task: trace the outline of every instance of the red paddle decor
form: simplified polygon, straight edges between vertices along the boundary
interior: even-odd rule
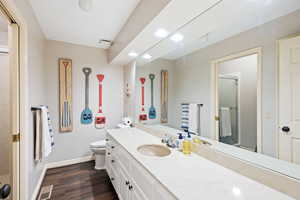
[[[102,89],[102,83],[104,79],[104,75],[103,74],[99,74],[98,73],[97,78],[99,81],[99,109],[97,115],[96,113],[95,122],[95,126],[97,129],[101,129],[105,127],[106,119],[104,115],[103,116],[102,101],[102,96],[103,98]]]
[[[146,79],[143,77],[140,78],[141,86],[141,94],[142,102],[141,109],[141,113],[139,117],[140,122],[141,121],[143,121],[147,120],[147,114],[145,112],[145,107],[144,109],[145,101],[145,91],[144,86]]]

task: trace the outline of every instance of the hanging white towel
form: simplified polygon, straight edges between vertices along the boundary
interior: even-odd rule
[[[49,114],[48,109],[46,106],[41,106],[41,122],[42,126],[43,150],[43,158],[46,158],[52,151],[52,149],[54,145],[53,136],[53,132],[52,128]]]
[[[191,132],[197,134],[199,133],[199,108],[198,104],[189,104],[189,113],[188,111],[189,117],[188,116],[189,120],[188,118],[189,130],[188,128],[189,132]]]
[[[221,125],[220,123],[221,127],[220,129],[221,131],[220,136],[223,137],[230,136],[232,135],[231,122],[230,108],[226,107],[221,107],[220,112],[221,116],[220,114],[221,120]]]
[[[42,157],[42,144],[43,144],[41,124],[41,110],[36,110],[34,116],[34,125],[35,123],[34,132],[34,158],[36,162],[41,161]]]

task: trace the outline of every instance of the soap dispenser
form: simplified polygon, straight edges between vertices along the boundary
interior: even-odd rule
[[[183,142],[182,149],[183,153],[187,155],[191,154],[192,140],[191,135],[188,133],[186,138],[185,138]]]
[[[179,151],[183,150],[182,149],[183,136],[182,133],[179,133],[178,139],[176,141],[176,146]]]

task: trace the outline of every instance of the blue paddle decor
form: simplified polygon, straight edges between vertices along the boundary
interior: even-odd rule
[[[90,108],[89,107],[89,75],[90,75],[92,71],[91,68],[83,68],[83,72],[85,76],[85,109],[82,111],[81,116],[81,123],[84,124],[91,124],[93,121],[93,114]]]
[[[156,110],[154,106],[154,101],[153,86],[153,82],[155,78],[155,75],[154,74],[150,74],[149,77],[151,81],[151,106],[149,110],[149,119],[155,119],[156,117]]]

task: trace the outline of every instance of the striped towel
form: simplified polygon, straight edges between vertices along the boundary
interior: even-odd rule
[[[34,157],[35,161],[40,161],[44,158],[48,156],[52,152],[54,145],[54,135],[49,112],[47,106],[40,106],[35,112],[35,119],[34,124],[35,122],[35,128],[34,133],[35,131],[34,144]]]
[[[181,103],[181,113],[182,111],[181,118],[181,128],[185,130],[188,130],[189,126],[189,104],[187,104],[183,103],[182,105]]]
[[[42,124],[43,144],[43,158],[47,157],[52,151],[54,144],[54,137],[53,130],[50,117],[49,111],[47,106],[41,106],[41,112],[42,110],[41,116],[42,114],[41,120]]]

